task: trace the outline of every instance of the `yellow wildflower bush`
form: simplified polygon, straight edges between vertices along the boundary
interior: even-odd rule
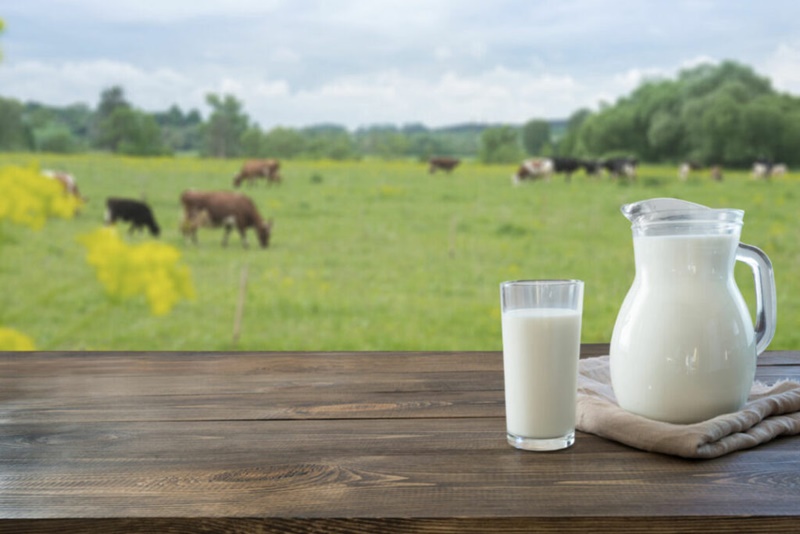
[[[35,346],[33,340],[27,336],[13,329],[2,327],[0,327],[0,350],[5,351],[31,351],[35,350]]]
[[[27,226],[34,229],[41,229],[49,217],[71,218],[79,207],[81,201],[71,195],[65,194],[63,186],[56,180],[44,176],[37,169],[10,166],[0,169],[0,190],[4,191],[0,198],[0,221],[7,220],[13,223]]]
[[[27,226],[37,230],[43,227],[48,218],[54,217],[71,218],[79,206],[80,201],[72,196],[65,194],[63,186],[57,181],[44,176],[35,168],[9,166],[0,169],[0,189],[3,193],[0,197],[0,222],[7,221],[14,224]],[[31,338],[11,328],[0,327],[0,350],[19,351],[29,351],[36,349]]]
[[[165,315],[183,298],[191,300],[196,296],[189,268],[180,262],[180,252],[174,247],[166,244],[150,241],[133,245],[125,242],[114,227],[105,227],[77,238],[87,249],[87,262],[95,268],[97,277],[110,297],[124,299],[144,295],[154,315]]]

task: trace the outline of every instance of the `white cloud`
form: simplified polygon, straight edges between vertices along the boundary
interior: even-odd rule
[[[266,82],[258,82],[254,87],[254,94],[260,97],[272,98],[275,97],[286,97],[290,96],[290,85],[284,80],[278,80],[280,81]]]
[[[765,62],[764,74],[771,78],[774,86],[778,91],[791,92],[795,94],[800,93],[800,43],[790,44],[783,43],[779,45],[772,55]]]
[[[681,62],[680,67],[682,69],[688,69],[702,65],[706,64],[711,65],[716,65],[720,62],[715,58],[711,57],[707,55],[699,55],[694,57],[687,60]]]
[[[122,22],[147,22],[164,23],[203,17],[254,16],[272,12],[283,4],[285,0],[227,0],[223,1],[213,0],[171,0],[158,2],[135,0],[115,0],[111,2],[104,0],[61,0],[59,9],[68,12],[83,12],[102,20]]]
[[[163,68],[148,70],[114,60],[51,64],[40,62],[9,63],[0,70],[0,81],[5,95],[56,105],[67,105],[79,101],[95,106],[102,90],[113,85],[123,86],[128,100],[138,107],[150,111],[163,110],[176,103],[185,109],[197,108],[206,113],[205,96],[209,93],[232,94],[242,101],[245,111],[266,130],[276,125],[295,126],[332,122],[353,128],[369,124],[422,122],[432,127],[472,121],[521,123],[531,118],[563,118],[582,107],[596,103],[600,87],[597,83],[587,84],[569,76],[549,74],[538,74],[501,67],[495,67],[476,74],[466,74],[450,71],[431,79],[393,69],[357,76],[344,76],[332,79],[315,88],[293,89],[289,81],[259,78],[251,73],[192,73]],[[630,83],[611,79],[601,87],[614,94]]]
[[[6,58],[0,66],[0,96],[61,106],[80,101],[96,106],[101,90],[119,84],[134,105],[149,111],[163,110],[174,104],[207,112],[206,93],[231,93],[243,102],[245,111],[264,128],[333,122],[353,127],[370,124],[422,122],[434,126],[473,121],[521,123],[531,118],[564,118],[581,108],[595,109],[601,100],[612,103],[649,78],[674,78],[679,70],[716,61],[713,57],[742,61],[772,79],[777,89],[800,93],[800,42],[789,24],[756,24],[769,15],[747,4],[713,0],[644,4],[636,0],[626,0],[613,11],[593,0],[566,0],[556,3],[499,0],[491,5],[473,0],[228,0],[173,0],[155,3],[138,0],[28,0],[14,3],[1,44]],[[779,0],[787,21],[800,11],[800,3]],[[753,28],[746,38],[727,29],[736,20]]]
[[[193,85],[192,80],[176,71],[168,68],[144,70],[130,64],[107,60],[82,62],[65,62],[56,64],[34,61],[15,63],[9,62],[0,69],[0,85],[4,88],[2,93],[27,101],[36,101],[52,105],[67,105],[77,102],[83,102],[92,105],[96,104],[103,89],[115,85],[122,86],[126,91],[127,98],[140,107],[151,108],[157,105],[161,110],[164,102],[171,98],[173,103],[182,100]]]
[[[294,50],[285,46],[281,46],[271,51],[269,55],[270,60],[276,63],[293,64],[300,62],[302,58],[301,54]]]
[[[247,110],[257,116],[262,127],[269,128],[271,124],[291,125],[295,120],[302,124],[336,122],[352,128],[364,125],[380,123],[404,124],[411,122],[422,122],[430,126],[437,126],[474,121],[521,123],[531,118],[563,118],[579,107],[579,102],[592,92],[569,76],[535,75],[499,67],[470,77],[450,71],[433,80],[407,75],[393,69],[368,76],[341,78],[312,90],[276,93],[268,100],[251,98],[246,89],[242,97],[247,103]]]
[[[434,55],[437,60],[442,61],[450,59],[453,55],[452,51],[450,47],[444,46],[437,46],[434,52]]]
[[[647,80],[662,78],[667,77],[667,72],[659,68],[649,68],[647,69],[633,68],[624,72],[616,74],[612,79],[620,92],[627,93],[633,90]]]

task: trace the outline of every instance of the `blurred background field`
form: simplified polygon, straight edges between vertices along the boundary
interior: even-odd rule
[[[24,332],[45,350],[501,350],[498,285],[503,280],[527,278],[580,278],[586,282],[583,342],[608,342],[620,304],[634,277],[634,264],[629,222],[619,213],[620,204],[655,197],[677,197],[715,207],[734,207],[746,210],[742,241],[764,248],[774,263],[778,295],[778,326],[772,349],[800,349],[798,279],[800,248],[796,227],[799,177],[791,173],[769,181],[753,181],[747,171],[726,171],[722,182],[712,182],[706,172],[698,172],[685,182],[678,181],[675,167],[644,165],[634,183],[587,177],[579,171],[568,184],[563,178],[512,186],[510,178],[516,166],[465,162],[450,175],[428,174],[426,165],[417,161],[287,161],[281,186],[243,188],[256,202],[263,216],[275,220],[270,248],[262,251],[251,234],[247,250],[233,234],[228,248],[221,247],[221,230],[200,229],[198,246],[185,242],[179,231],[181,212],[178,196],[185,189],[228,189],[242,161],[193,158],[129,158],[107,155],[2,154],[0,166],[18,165],[67,170],[76,176],[82,193],[90,199],[80,215],[70,220],[52,220],[40,231],[0,222],[0,324]],[[119,302],[107,298],[85,258],[86,252],[76,238],[101,227],[108,195],[146,199],[163,230],[160,241],[177,247],[191,270],[197,299],[180,303],[166,316],[151,315],[143,298]],[[246,298],[239,340],[232,339],[241,274],[247,268]],[[753,302],[751,274],[744,265],[736,266],[737,280],[748,302]],[[136,244],[152,238],[146,234],[128,236],[126,224],[120,227],[126,240]]]

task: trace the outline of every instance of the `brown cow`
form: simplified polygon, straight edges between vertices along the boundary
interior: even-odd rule
[[[249,160],[244,163],[239,172],[234,176],[233,181],[234,187],[239,187],[246,179],[252,186],[257,178],[265,178],[268,185],[281,183],[281,177],[279,173],[280,165],[280,161],[273,159],[261,159],[259,160]]]
[[[460,161],[458,158],[446,157],[433,157],[429,159],[429,173],[432,174],[436,172],[437,170],[441,170],[449,174],[459,165]]]
[[[196,245],[197,241],[197,230],[200,226],[207,225],[214,227],[223,227],[225,231],[223,236],[222,245],[227,246],[229,235],[235,226],[240,234],[243,247],[247,247],[246,232],[247,228],[253,227],[257,235],[262,248],[268,248],[272,225],[272,220],[264,221],[251,198],[243,194],[226,191],[206,191],[186,190],[181,195],[180,200],[184,210],[184,219],[180,227],[185,236],[189,236]]]

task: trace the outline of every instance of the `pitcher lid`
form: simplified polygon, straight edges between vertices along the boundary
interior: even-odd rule
[[[675,223],[680,222],[697,222],[708,221],[741,223],[745,212],[739,209],[715,209],[692,202],[673,198],[655,198],[627,204],[621,206],[621,213],[635,225],[646,225],[663,222]]]

